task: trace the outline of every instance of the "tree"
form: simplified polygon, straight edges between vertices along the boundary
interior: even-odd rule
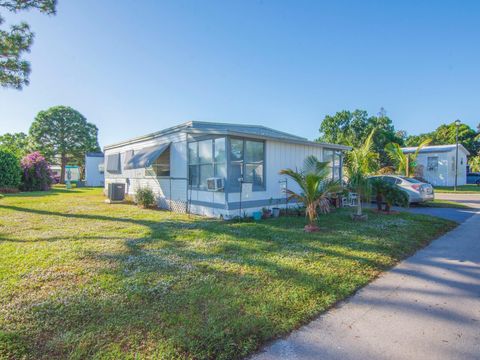
[[[36,149],[39,150],[51,163],[56,157],[60,160],[61,170],[60,182],[64,183],[65,177],[65,167],[69,162],[81,165],[83,165],[85,153],[100,150],[97,137],[98,133],[97,127],[93,124],[87,122],[86,118],[77,111],[69,107],[63,106],[57,106],[38,113],[30,128],[29,133]]]
[[[385,150],[387,154],[395,165],[396,172],[403,175],[408,176],[412,176],[415,171],[416,164],[415,162],[421,149],[426,146],[431,142],[431,139],[426,139],[417,147],[416,151],[412,154],[405,154],[402,150],[399,144],[395,143],[390,143],[386,145]]]
[[[358,203],[355,218],[360,219],[364,217],[362,209],[362,198],[369,198],[371,190],[370,182],[368,180],[368,176],[374,173],[378,168],[378,161],[379,155],[373,149],[373,137],[376,130],[372,130],[362,145],[352,150],[348,153],[346,155],[345,167],[348,179],[348,187],[358,194]]]
[[[456,126],[454,122],[453,123],[440,125],[434,132],[417,135],[409,136],[406,141],[406,146],[417,146],[427,139],[431,139],[431,145],[439,145],[456,144]],[[460,124],[458,131],[458,138],[460,143],[472,154],[478,154],[480,150],[480,134],[466,124]]]
[[[9,30],[0,30],[0,85],[4,87],[10,87],[20,89],[25,85],[29,85],[30,63],[22,58],[25,52],[29,52],[33,42],[34,34],[27,23],[22,22],[19,24],[11,25]],[[43,13],[50,15],[55,14],[56,4],[56,0],[0,0],[0,7],[15,13],[23,10],[36,9]],[[4,24],[4,19],[0,16],[0,26]]]
[[[470,172],[480,172],[480,155],[476,155],[478,156],[471,157],[469,160]]]
[[[355,148],[362,146],[369,134],[375,129],[375,136],[373,139],[372,150],[379,154],[380,165],[384,166],[391,165],[384,149],[386,144],[392,142],[403,144],[405,133],[404,131],[396,131],[390,118],[386,115],[386,111],[382,108],[376,116],[369,116],[365,110],[345,111],[338,112],[332,116],[327,115],[322,122],[319,130],[321,134],[317,141],[347,145]]]
[[[327,195],[332,192],[340,190],[340,186],[338,182],[330,179],[331,176],[328,162],[320,162],[314,155],[306,157],[303,167],[300,171],[289,169],[284,169],[280,171],[280,175],[285,175],[291,178],[299,185],[301,192],[295,192],[287,188],[289,199],[294,199],[306,206],[306,215],[310,223],[304,228],[308,231],[314,231],[319,229],[315,224],[318,214],[318,209],[324,213],[329,212],[330,207]]]
[[[0,191],[7,191],[14,190],[18,191],[18,186],[20,185],[21,175],[21,171],[19,163],[19,159],[11,152],[7,150],[0,149]]]
[[[5,149],[14,153],[17,158],[22,158],[29,150],[29,140],[28,135],[22,132],[17,133],[12,133],[14,134],[7,133],[3,135],[0,135],[0,149]]]

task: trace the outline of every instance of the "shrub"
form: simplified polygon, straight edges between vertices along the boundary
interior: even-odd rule
[[[5,189],[5,192],[13,192],[14,190],[18,190],[21,180],[21,170],[18,159],[14,154],[7,150],[0,150],[0,191]]]
[[[21,160],[22,176],[22,182],[21,187],[23,191],[44,191],[49,190],[53,181],[51,172],[50,167],[48,163],[42,155],[38,152],[34,152],[27,155]]]
[[[139,187],[136,192],[135,195],[135,202],[139,205],[145,208],[153,207],[156,203],[156,201],[154,193],[152,189],[148,187]]]
[[[396,205],[404,207],[408,207],[409,203],[409,198],[407,193],[403,190],[394,185],[390,184],[388,186],[388,190],[386,191],[384,195],[385,201],[385,210],[388,214],[389,213],[392,206]]]

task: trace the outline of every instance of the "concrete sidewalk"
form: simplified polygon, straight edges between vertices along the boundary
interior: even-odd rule
[[[437,240],[362,289],[350,299],[327,312],[308,325],[294,332],[285,339],[274,342],[252,358],[256,360],[286,359],[480,359],[480,214],[476,214],[452,231]]]

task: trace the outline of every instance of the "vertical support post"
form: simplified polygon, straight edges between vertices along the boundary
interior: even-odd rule
[[[240,194],[239,207],[239,215],[241,219],[242,217],[242,199],[243,183],[243,177],[241,178],[239,178],[240,186],[240,191],[239,196]]]
[[[409,177],[410,173],[410,154],[407,154],[406,170],[406,177]]]
[[[169,205],[169,210],[172,211],[172,188],[171,190],[172,183],[172,179],[173,178],[169,177],[169,203],[168,207]]]

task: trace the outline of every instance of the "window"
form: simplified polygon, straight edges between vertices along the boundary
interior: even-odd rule
[[[385,176],[381,179],[388,183],[393,185],[401,183],[401,180],[395,177],[389,176]]]
[[[240,190],[240,177],[245,182],[252,183],[253,190],[259,190],[264,189],[264,142],[260,141],[232,138],[230,141],[230,153],[229,176],[229,186],[231,191]]]
[[[120,154],[118,153],[115,154],[107,155],[107,164],[106,168],[107,172],[112,173],[121,173],[120,160]]]
[[[170,176],[170,147],[168,147],[155,161],[151,166],[151,170],[154,176]]]
[[[324,162],[328,162],[330,163],[329,167],[330,167],[332,174],[332,179],[335,180],[340,180],[341,174],[341,152],[327,149],[323,149],[323,160]]]
[[[188,161],[189,183],[192,187],[204,189],[207,187],[207,179],[213,177],[226,178],[226,163],[225,138],[217,138],[215,139],[210,139],[188,143]]]
[[[428,157],[427,160],[427,171],[431,171],[434,172],[438,171],[438,157],[436,156],[434,157]]]

